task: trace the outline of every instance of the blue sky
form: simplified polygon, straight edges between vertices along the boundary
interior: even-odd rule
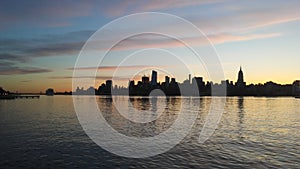
[[[291,83],[295,80],[300,79],[299,58],[300,18],[300,1],[293,0],[281,1],[254,1],[216,0],[190,1],[167,0],[163,1],[137,1],[133,0],[115,1],[75,1],[71,0],[51,1],[32,1],[2,0],[0,4],[0,61],[0,68],[1,86],[10,91],[29,92],[39,92],[51,87],[58,91],[71,90],[73,70],[78,55],[83,46],[90,36],[103,26],[118,18],[126,15],[144,12],[160,12],[175,15],[185,19],[198,27],[214,45],[223,67],[225,78],[236,81],[238,68],[242,65],[247,83],[256,83],[270,81],[281,83]],[[163,37],[147,36],[141,36],[124,41],[106,56],[105,60],[98,70],[96,86],[113,74],[119,60],[138,50],[153,48],[171,50],[177,54],[184,60],[189,60],[188,53],[169,39]],[[119,84],[125,85],[129,79],[139,79],[142,74],[151,75],[149,70],[157,65],[157,69],[173,71],[173,75],[180,81],[187,79],[187,72],[180,68],[180,63],[173,61],[172,56],[161,50],[146,50],[138,55],[134,56],[130,63],[126,63],[120,70]],[[205,51],[207,46],[203,44],[199,38],[173,23],[147,22],[147,18],[142,18],[140,22],[146,27],[154,27],[157,31],[164,30],[181,34],[186,39],[191,41],[193,47]],[[188,65],[197,76],[202,76],[207,80],[211,80],[209,74],[204,70],[203,66],[187,61]],[[134,23],[129,23],[115,29],[121,31],[136,28]],[[134,71],[148,66],[148,68],[132,78]],[[118,34],[107,34],[106,39],[118,38]],[[161,59],[162,63],[153,62]]]

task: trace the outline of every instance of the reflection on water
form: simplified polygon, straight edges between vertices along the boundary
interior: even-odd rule
[[[239,121],[238,126],[239,132],[239,136],[242,140],[243,136],[243,129],[244,113],[244,97],[240,97],[237,99],[238,103],[238,115]]]
[[[181,98],[177,97],[170,98],[160,97],[121,97],[116,101],[109,97],[100,97],[97,102],[102,113],[107,122],[116,130],[123,134],[130,136],[139,137],[149,137],[154,136],[168,129],[173,123],[176,119],[181,108]],[[135,123],[136,120],[142,118],[147,123]],[[116,104],[121,103],[123,108],[116,108]],[[122,114],[125,110],[127,114],[124,117]],[[158,107],[162,108],[161,112],[158,112]]]
[[[0,100],[0,168],[171,168],[275,168],[299,168],[300,160],[300,115],[300,100],[291,98],[257,98],[247,97],[241,98],[235,97],[227,99],[224,113],[217,129],[212,137],[202,145],[198,143],[199,134],[209,110],[211,101],[211,97],[195,98],[173,97],[163,98],[119,97],[115,99],[104,97],[98,97],[97,102],[105,118],[112,127],[125,135],[139,137],[149,137],[163,132],[171,126],[182,111],[183,105],[191,105],[189,109],[185,108],[186,111],[198,111],[198,116],[195,124],[189,135],[179,144],[168,152],[157,156],[145,159],[131,159],[116,156],[100,148],[88,138],[80,126],[73,108],[72,98],[68,96],[55,96],[34,99]],[[120,110],[135,110],[135,113],[122,114]],[[141,116],[147,123],[137,123],[131,119],[141,120]],[[79,96],[78,99],[83,101],[91,98],[86,96]],[[190,113],[186,113],[187,118]]]

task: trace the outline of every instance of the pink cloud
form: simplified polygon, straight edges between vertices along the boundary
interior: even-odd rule
[[[228,42],[245,41],[259,39],[263,39],[277,37],[282,35],[279,33],[270,33],[268,34],[259,34],[241,35],[237,35],[223,34],[208,36],[208,37],[214,45],[215,44],[219,44]]]
[[[128,82],[130,80],[138,81],[141,80],[142,77],[143,76],[138,74],[133,77],[128,75],[129,76],[108,76],[98,75],[94,77],[95,76],[52,76],[48,78],[51,79],[75,79],[73,78],[80,79],[94,79],[98,82],[96,83],[101,83],[105,81],[106,80],[114,80],[115,83],[115,81],[122,82]]]
[[[160,36],[154,34],[152,39],[151,37],[150,39],[151,35],[146,35],[143,37],[135,37],[123,40],[110,50],[114,51],[131,50],[137,49],[156,48],[167,48],[186,47],[185,44],[189,45],[193,47],[200,46],[204,46],[211,45],[209,41],[209,39],[212,43],[214,45],[231,42],[255,40],[258,39],[263,39],[277,37],[282,35],[279,33],[256,34],[237,35],[222,33],[220,34],[216,34],[208,35],[206,39],[206,37],[189,37],[182,39],[173,39]],[[110,67],[106,68],[100,68],[103,69],[110,69]]]
[[[221,2],[224,0],[203,0],[199,1],[191,0],[163,0],[165,1],[157,0],[146,1],[136,0],[124,0],[117,3],[111,3],[100,7],[102,12],[103,13],[111,17],[119,16],[123,15],[127,13],[148,12],[161,10],[179,8],[190,6],[201,5],[215,3]]]
[[[159,66],[143,65],[131,65],[129,66],[107,66],[91,67],[86,67],[70,68],[66,69],[69,70],[75,70],[73,69],[80,70],[96,70],[101,71],[99,70],[104,71],[113,71],[117,69],[123,70],[134,69],[140,69],[150,67],[148,68],[157,67]]]
[[[162,9],[168,9],[179,8],[188,6],[201,5],[215,3],[222,2],[222,0],[203,0],[199,1],[191,0],[163,0],[165,1],[157,0],[151,0],[153,1],[148,1],[142,6],[141,6],[139,10],[144,11],[142,10],[150,11]]]

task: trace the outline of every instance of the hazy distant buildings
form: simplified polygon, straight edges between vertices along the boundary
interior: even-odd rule
[[[87,95],[95,95],[95,89],[91,86],[85,91]]]

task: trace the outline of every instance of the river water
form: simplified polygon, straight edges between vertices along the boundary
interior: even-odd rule
[[[41,96],[40,99],[30,99],[0,100],[0,168],[300,168],[300,99],[288,98],[266,98],[246,97],[242,98],[234,97],[227,98],[223,115],[213,135],[204,143],[199,143],[199,135],[209,111],[212,97],[196,98],[180,97],[160,98],[144,98],[136,97],[130,98],[121,96],[116,99],[126,101],[127,105],[119,106],[119,110],[131,109],[141,113],[151,111],[155,113],[133,119],[143,121],[139,123],[126,119],[113,105],[114,101],[105,97],[96,97],[97,103],[108,123],[118,132],[131,137],[143,138],[155,136],[171,127],[187,102],[193,106],[189,106],[190,111],[197,112],[197,116],[191,130],[175,147],[164,153],[151,157],[138,159],[118,156],[102,148],[92,141],[82,128],[75,113],[72,96]],[[92,97],[84,96],[76,96],[79,102],[89,101]],[[188,112],[185,116],[189,116]]]

